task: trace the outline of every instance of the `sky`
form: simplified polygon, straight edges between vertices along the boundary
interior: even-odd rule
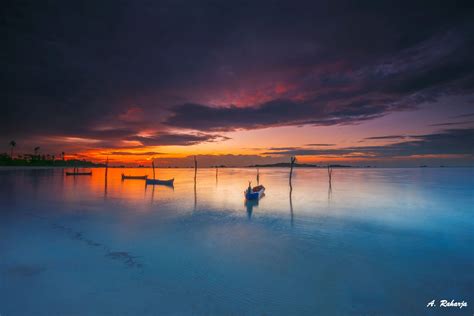
[[[240,166],[288,161],[293,154],[302,163],[386,166],[410,166],[429,165],[474,166],[474,6],[471,1],[99,1],[15,1],[2,2],[0,31],[4,45],[0,51],[2,65],[1,78],[0,152],[10,152],[9,142],[15,139],[17,154],[31,153],[39,145],[40,152],[102,162],[108,157],[112,164],[149,164],[152,158],[161,166],[192,166],[192,156],[197,155],[201,166],[223,165]]]

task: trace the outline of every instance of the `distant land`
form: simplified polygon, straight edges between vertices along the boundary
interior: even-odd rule
[[[105,167],[105,164],[101,163],[95,163],[90,161],[84,160],[72,159],[68,160],[62,159],[56,159],[51,156],[29,155],[25,155],[21,157],[15,158],[11,158],[10,155],[4,154],[0,154],[0,166],[17,166],[52,167]]]
[[[253,165],[246,167],[261,168],[262,168],[283,167],[285,167],[289,168],[291,164],[289,163],[275,163],[273,164]],[[294,166],[295,168],[299,168],[303,167],[308,168],[327,168],[328,166],[312,164],[301,164],[295,163]],[[329,167],[336,168],[352,168],[353,166],[346,165],[332,164],[333,165],[329,165]]]

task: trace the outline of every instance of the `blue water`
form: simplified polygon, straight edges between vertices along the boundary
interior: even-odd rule
[[[19,170],[0,169],[0,315],[5,316],[28,315],[366,315],[473,315],[474,301],[474,170],[451,168],[424,169],[335,169],[331,187],[325,169],[296,169],[290,190],[287,169],[260,169],[260,183],[266,186],[266,194],[258,204],[246,204],[242,196],[249,179],[256,183],[254,169],[220,169],[217,177],[214,169],[200,169],[194,185],[194,171],[190,169],[158,169],[159,178],[175,178],[175,187],[148,187],[140,180],[121,181],[120,174],[152,174],[148,169],[109,169],[106,182],[104,170],[94,168],[92,176],[66,177],[61,169]],[[434,298],[468,302],[465,308],[425,307]]]

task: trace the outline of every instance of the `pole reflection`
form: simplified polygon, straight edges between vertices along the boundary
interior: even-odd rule
[[[294,214],[293,210],[292,195],[293,188],[290,180],[289,200],[290,208],[290,218],[291,226],[293,226],[294,222]]]
[[[196,211],[197,205],[197,180],[195,175],[194,180],[194,209],[192,210]]]

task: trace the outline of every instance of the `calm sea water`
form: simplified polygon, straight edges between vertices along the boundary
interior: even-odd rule
[[[246,204],[242,195],[249,179],[256,183],[254,169],[220,169],[217,179],[214,169],[198,170],[196,186],[192,169],[158,169],[159,178],[175,178],[175,188],[146,186],[141,180],[121,181],[120,174],[152,174],[150,169],[109,169],[106,182],[104,170],[94,168],[92,176],[66,177],[61,169],[23,170],[0,170],[0,312],[1,316],[32,315],[338,315],[473,315],[474,300],[474,169],[417,169],[334,169],[332,187],[328,185],[327,171],[322,169],[296,169],[290,190],[287,169],[260,169],[260,183],[266,186],[266,196],[257,204]],[[425,304],[434,299],[463,300],[469,303],[468,308],[427,308]]]

